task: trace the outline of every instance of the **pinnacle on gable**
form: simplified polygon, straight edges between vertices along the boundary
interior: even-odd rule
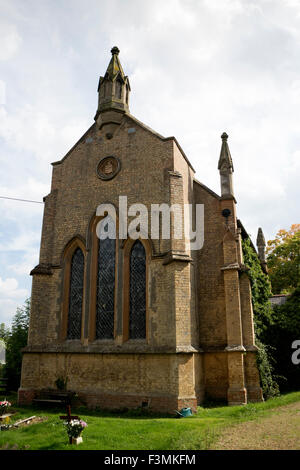
[[[257,247],[263,247],[261,246],[265,247],[266,245],[266,244],[264,236],[262,229],[263,228],[259,228],[258,230],[257,239],[256,243]]]
[[[111,50],[112,56],[106,71],[105,78],[114,81],[118,75],[120,76],[123,81],[125,81],[125,77],[118,55],[120,51],[115,45]]]
[[[97,120],[100,114],[109,110],[114,110],[120,112],[129,112],[129,101],[130,85],[128,77],[124,73],[118,56],[120,51],[115,45],[111,50],[112,56],[104,76],[100,76],[98,87],[98,108],[94,119]],[[98,123],[101,125],[102,121]]]
[[[232,174],[234,170],[233,168],[233,164],[230,152],[227,141],[228,137],[227,133],[224,132],[221,136],[222,140],[221,150],[218,165],[218,169],[220,174],[221,190],[221,199],[233,199],[235,200],[234,196],[233,183],[233,176]]]
[[[228,137],[228,134],[224,132],[221,136],[222,140],[222,144],[218,165],[218,169],[221,170],[229,170],[234,171],[232,159],[227,141]]]

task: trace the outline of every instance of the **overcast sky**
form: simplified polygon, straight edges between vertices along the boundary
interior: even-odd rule
[[[97,104],[98,77],[104,74],[111,56],[110,49],[116,45],[121,51],[119,57],[131,84],[130,112],[137,118],[164,136],[175,136],[196,170],[196,178],[219,194],[220,186],[217,167],[223,130],[229,134],[229,144],[234,165],[234,183],[238,214],[255,244],[258,227],[262,227],[267,239],[273,238],[280,228],[288,229],[293,223],[299,223],[300,177],[300,0],[60,0],[0,0],[0,196],[39,200],[49,193],[52,171],[51,162],[61,159],[93,122]],[[38,263],[43,204],[16,202],[0,199],[0,321],[9,324],[17,306],[30,296],[31,286],[30,270]]]

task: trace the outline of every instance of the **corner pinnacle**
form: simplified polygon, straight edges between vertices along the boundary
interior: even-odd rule
[[[222,145],[218,165],[218,169],[221,170],[229,170],[233,172],[234,171],[233,166],[233,164],[229,148],[227,141],[228,137],[228,135],[225,131],[221,136],[222,141]]]
[[[263,228],[259,228],[258,231],[256,245],[259,247],[265,247],[266,245],[265,239],[264,236],[262,229]]]

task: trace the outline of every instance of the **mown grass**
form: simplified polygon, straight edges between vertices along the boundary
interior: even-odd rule
[[[13,401],[13,407],[17,412],[13,417],[12,422],[31,416],[48,417],[44,422],[29,425],[20,428],[0,432],[0,449],[10,448],[37,450],[194,450],[208,449],[216,440],[224,427],[244,421],[252,420],[273,414],[281,406],[300,401],[300,392],[294,392],[261,403],[230,407],[212,405],[198,408],[198,413],[188,418],[176,419],[172,417],[142,413],[140,410],[124,412],[91,411],[86,408],[73,409],[71,414],[77,414],[89,424],[83,434],[83,443],[78,446],[70,445],[62,421],[58,417],[65,413],[64,409],[52,409],[31,407],[17,407],[16,402],[16,396],[6,397]]]

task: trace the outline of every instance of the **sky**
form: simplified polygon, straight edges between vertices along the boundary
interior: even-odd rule
[[[116,0],[62,0],[58,2],[43,0],[0,0],[0,196],[40,201],[49,193],[52,173],[51,162],[60,160],[92,124],[97,106],[97,88],[99,76],[104,74],[111,56],[110,48],[119,46],[119,55],[125,74],[129,76],[131,86],[130,113],[163,136],[175,136],[195,169],[197,179],[220,195],[220,181],[217,167],[221,144],[221,134],[226,131],[234,166],[234,185],[238,215],[255,244],[258,227],[262,227],[266,240],[274,238],[278,230],[299,222],[300,178],[300,0]],[[0,320],[9,326],[17,307],[22,305],[31,292],[30,270],[38,263],[43,211],[43,204],[29,203],[0,199]]]

